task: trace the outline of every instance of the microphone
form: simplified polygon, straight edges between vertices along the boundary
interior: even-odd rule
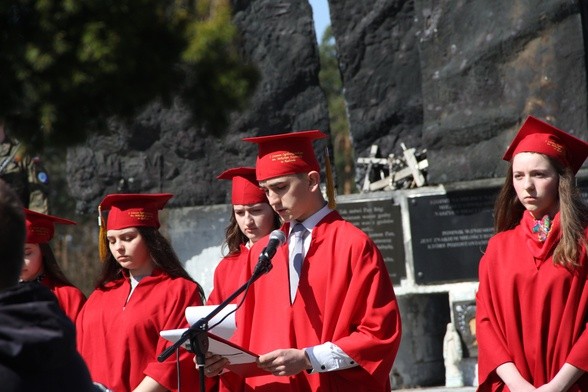
[[[268,244],[262,251],[259,256],[258,263],[255,269],[256,272],[269,272],[272,266],[270,262],[275,254],[278,247],[282,245],[286,242],[286,237],[284,233],[280,230],[275,230],[270,233],[269,240]]]

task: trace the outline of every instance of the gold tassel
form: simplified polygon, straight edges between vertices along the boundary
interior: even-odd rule
[[[105,223],[103,218],[102,218],[100,205],[98,208],[98,213],[99,235],[98,239],[99,255],[100,261],[103,262],[105,261],[109,250],[107,246],[106,231]]]
[[[332,171],[328,147],[325,147],[324,154],[325,161],[326,183],[326,191],[328,199],[328,205],[330,209],[335,209],[336,207],[333,176]]]

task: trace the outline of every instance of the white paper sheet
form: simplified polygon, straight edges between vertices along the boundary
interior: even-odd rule
[[[227,340],[231,338],[236,328],[235,315],[236,304],[229,304],[224,308],[208,322],[209,331],[215,335]],[[206,305],[202,306],[190,306],[185,309],[185,316],[190,326],[191,326],[201,319],[208,316],[217,306],[215,305]],[[220,322],[217,326],[216,324]]]

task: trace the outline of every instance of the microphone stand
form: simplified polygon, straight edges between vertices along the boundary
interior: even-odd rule
[[[269,272],[272,268],[271,259],[264,248],[260,255],[256,266],[251,277],[239,288],[216,307],[206,316],[200,319],[186,330],[181,336],[179,340],[162,352],[157,358],[160,363],[165,360],[187,340],[189,340],[191,348],[196,355],[196,363],[199,370],[200,387],[200,391],[206,392],[205,381],[205,355],[208,350],[209,344],[207,333],[208,329],[208,322],[258,279],[264,274]]]

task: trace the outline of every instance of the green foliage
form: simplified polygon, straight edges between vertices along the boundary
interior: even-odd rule
[[[330,25],[324,32],[319,49],[321,65],[319,76],[321,86],[327,97],[329,111],[329,115],[334,152],[335,169],[337,174],[337,188],[339,194],[348,194],[356,192],[354,168],[354,159],[353,148],[350,136],[349,125],[347,117],[346,106],[343,94],[343,87],[339,70],[335,42]]]
[[[187,47],[182,56],[184,64],[197,64],[197,66],[185,68],[189,83],[182,86],[182,96],[184,101],[191,109],[195,117],[203,119],[208,128],[213,134],[218,135],[222,132],[227,123],[227,111],[218,108],[238,109],[243,107],[247,97],[251,95],[259,78],[258,70],[251,65],[245,64],[238,50],[239,39],[237,29],[231,21],[232,15],[228,0],[215,1],[209,0],[199,0],[198,5],[198,14],[208,16],[192,21],[188,26],[186,30],[188,37],[198,37],[198,39],[189,39]]]
[[[243,62],[237,50],[238,32],[231,22],[231,11],[228,1],[160,0],[17,0],[10,2],[4,1],[0,7],[0,88],[3,93],[0,97],[0,117],[18,138],[37,151],[46,145],[67,146],[83,141],[89,133],[103,130],[108,119],[114,116],[128,121],[150,102],[158,98],[168,104],[179,95],[190,109],[196,122],[206,125],[213,133],[220,134],[228,122],[228,116],[231,111],[240,109],[255,87],[257,74],[253,67]]]

